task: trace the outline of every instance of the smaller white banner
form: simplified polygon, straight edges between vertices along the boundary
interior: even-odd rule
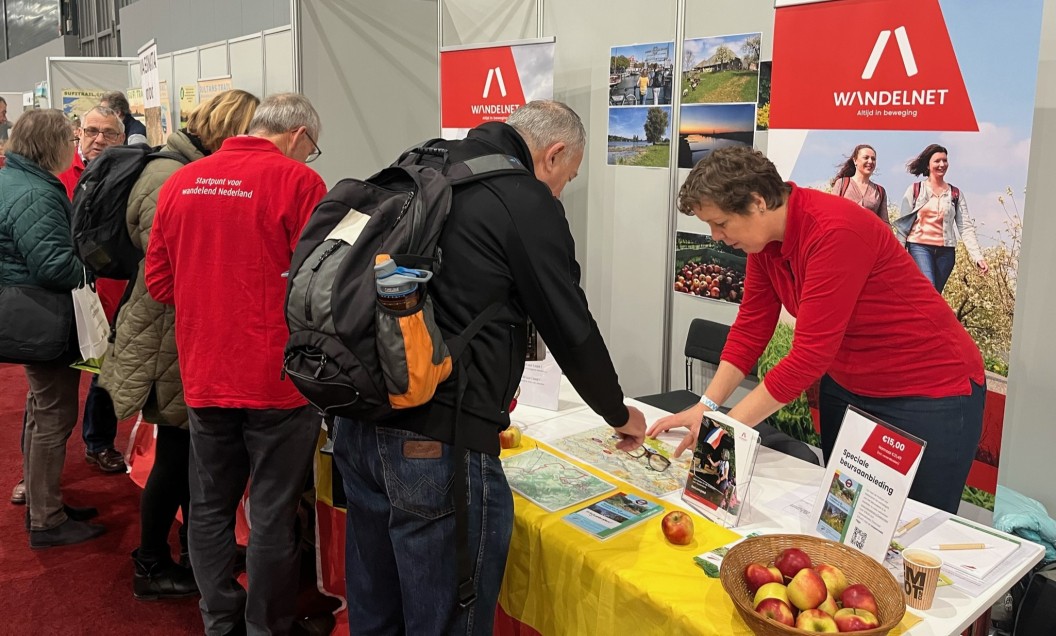
[[[562,372],[559,366],[552,356],[548,355],[544,360],[536,362],[526,362],[520,385],[521,392],[518,399],[518,403],[534,407],[555,411],[559,410],[559,397]]]
[[[152,40],[139,49],[140,76],[143,93],[144,108],[161,108],[161,95],[157,61],[157,46],[155,40]]]

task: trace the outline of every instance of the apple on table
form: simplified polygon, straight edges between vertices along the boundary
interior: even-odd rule
[[[874,615],[878,615],[878,607],[872,592],[863,584],[858,583],[847,587],[841,596],[841,601],[844,608],[860,609],[868,612]]]
[[[693,520],[689,514],[680,510],[676,510],[666,514],[663,518],[661,524],[662,531],[666,539],[671,543],[675,545],[688,545],[693,541],[694,529]]]
[[[782,583],[768,583],[760,587],[753,600],[753,607],[758,608],[763,600],[770,598],[776,598],[787,604],[791,605],[787,592],[787,588]]]
[[[812,563],[810,557],[805,552],[798,548],[787,548],[781,552],[775,560],[775,565],[786,579],[792,579],[803,569],[812,568]]]
[[[512,424],[499,433],[500,448],[504,449],[517,448],[520,446],[522,439],[522,433],[519,427]]]
[[[815,569],[824,581],[827,588],[834,598],[840,598],[845,589],[848,587],[848,581],[845,574],[838,567],[828,564],[824,563],[817,565]]]
[[[768,566],[760,562],[750,563],[746,568],[744,575],[745,581],[752,593],[755,593],[761,586],[771,582],[780,583],[784,582],[783,576],[779,570],[773,566]]]
[[[789,626],[794,626],[795,622],[793,611],[787,603],[778,598],[770,597],[762,600],[756,608],[756,612],[763,616],[782,624]]]
[[[817,608],[825,612],[831,616],[835,615],[839,609],[834,597],[830,592],[826,598]]]
[[[815,609],[829,597],[829,593],[822,578],[814,569],[804,568],[799,571],[788,585],[788,595],[791,602],[795,607],[801,610]]]

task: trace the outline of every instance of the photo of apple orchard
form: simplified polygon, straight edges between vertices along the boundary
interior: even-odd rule
[[[673,288],[675,292],[739,304],[743,298],[747,256],[743,251],[732,248],[706,235],[678,231],[676,239],[676,252]]]
[[[736,515],[741,504],[736,494],[736,469],[735,442],[732,430],[705,417],[702,422],[699,436],[700,442],[694,452],[690,474],[691,487],[686,493],[712,508],[721,508],[732,514]]]

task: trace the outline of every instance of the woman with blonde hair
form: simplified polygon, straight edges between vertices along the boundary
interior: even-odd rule
[[[115,342],[103,364],[99,385],[111,394],[119,420],[141,413],[146,422],[158,424],[154,464],[141,499],[141,543],[132,556],[135,564],[133,592],[136,599],[181,598],[198,594],[193,575],[184,558],[179,565],[172,560],[168,536],[178,508],[187,519],[189,498],[188,467],[190,437],[176,348],[174,307],[157,302],[147,292],[141,263],[130,295],[117,316]],[[126,219],[132,242],[146,254],[160,190],[169,176],[187,164],[217,151],[226,138],[246,133],[260,100],[246,91],[236,89],[222,92],[192,111],[185,129],[172,134],[162,152],[167,156],[150,161],[130,193]],[[186,554],[186,534],[181,531],[182,553]]]
[[[75,256],[69,223],[70,205],[58,176],[70,167],[76,147],[72,127],[60,110],[28,110],[13,127],[6,151],[7,164],[0,172],[0,287],[32,289],[38,294],[50,294],[71,304],[69,292],[83,283],[83,266]],[[27,531],[31,548],[37,549],[79,543],[102,535],[105,527],[86,522],[97,513],[93,508],[74,508],[64,503],[60,489],[67,441],[78,419],[80,372],[68,366],[78,358],[76,336],[71,326],[69,335],[53,337],[56,350],[66,349],[54,359],[24,365],[29,388],[25,414],[23,445]],[[17,323],[5,320],[0,329],[6,341],[23,342],[26,335]],[[72,303],[67,311],[72,318]]]

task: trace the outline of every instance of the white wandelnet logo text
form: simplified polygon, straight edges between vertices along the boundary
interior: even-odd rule
[[[500,66],[495,68],[489,69],[487,79],[483,91],[482,98],[488,98],[492,85],[493,78],[497,82],[498,88],[502,97],[506,97],[507,93]]]
[[[894,32],[896,40],[906,73],[907,77],[912,77],[919,73],[905,27],[900,25]],[[872,78],[881,57],[886,48],[892,32],[888,30],[883,30],[879,34],[861,77],[864,81]]]

